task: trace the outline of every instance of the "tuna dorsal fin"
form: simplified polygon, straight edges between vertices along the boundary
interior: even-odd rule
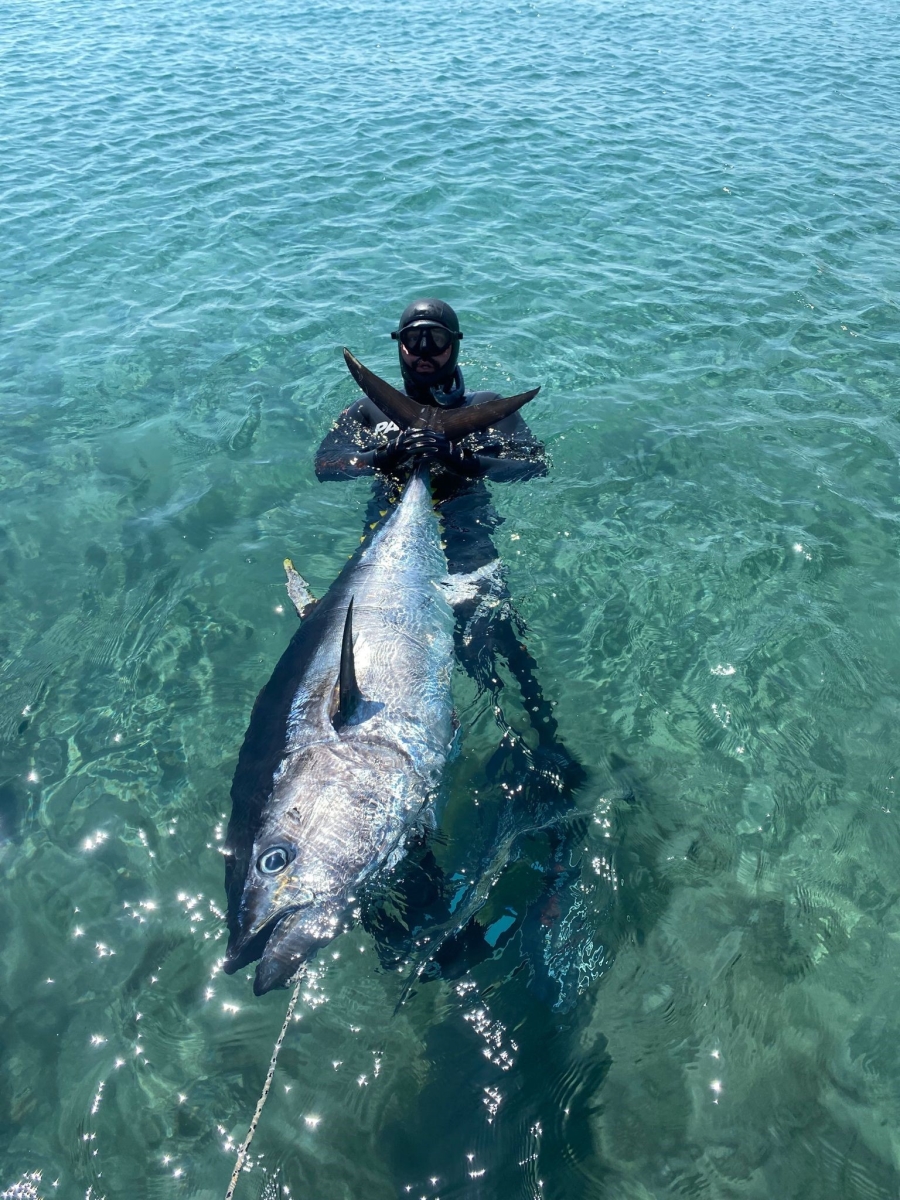
[[[351,598],[347,611],[343,632],[337,692],[337,701],[332,723],[338,728],[351,722],[361,706],[363,699],[356,679],[353,646],[352,614],[353,610],[353,599]]]
[[[361,389],[382,411],[402,428],[432,428],[457,441],[473,431],[487,428],[515,412],[536,396],[539,388],[510,397],[500,397],[482,404],[456,409],[441,409],[435,406],[420,404],[375,375],[345,348],[343,352],[348,368]]]

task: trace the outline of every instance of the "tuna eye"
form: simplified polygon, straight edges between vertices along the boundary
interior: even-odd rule
[[[286,847],[278,845],[269,848],[260,855],[257,862],[257,867],[262,874],[273,875],[282,872],[291,860],[292,856]]]

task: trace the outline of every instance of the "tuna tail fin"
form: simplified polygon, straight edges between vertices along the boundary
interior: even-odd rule
[[[455,409],[442,409],[435,406],[420,404],[371,372],[345,348],[343,352],[348,368],[361,389],[382,411],[402,428],[431,428],[444,434],[452,440],[458,440],[470,433],[487,428],[515,412],[536,396],[540,387],[511,397],[499,397],[481,404]]]
[[[484,403],[454,410],[437,410],[439,418],[439,428],[452,440],[457,441],[469,434],[489,427],[511,415],[530,401],[538,394],[540,387],[509,397],[499,397]]]

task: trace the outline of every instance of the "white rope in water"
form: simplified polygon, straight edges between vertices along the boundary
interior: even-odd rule
[[[236,1186],[254,1135],[273,1080],[279,1053],[295,1008],[303,981],[303,972],[301,972],[289,1002],[283,1025],[274,1046],[265,1082],[246,1136],[239,1150],[234,1168],[224,1200],[232,1200]]]

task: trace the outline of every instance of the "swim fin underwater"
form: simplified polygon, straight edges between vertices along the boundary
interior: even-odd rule
[[[570,1012],[580,994],[611,966],[619,933],[613,840],[588,853],[588,818],[575,808],[572,792],[556,790],[553,804],[535,779],[524,791],[504,790],[502,781],[479,780],[479,813],[492,810],[480,827],[480,836],[456,838],[451,846],[440,832],[423,841],[383,879],[384,898],[374,888],[363,908],[363,923],[373,937],[384,968],[407,969],[401,1004],[428,980],[458,980],[493,959],[501,966],[477,973],[481,985],[498,970],[508,975],[526,971],[529,991],[556,1013]],[[523,755],[513,755],[516,773],[504,777],[522,780],[533,769]],[[628,801],[621,795],[616,806]]]

